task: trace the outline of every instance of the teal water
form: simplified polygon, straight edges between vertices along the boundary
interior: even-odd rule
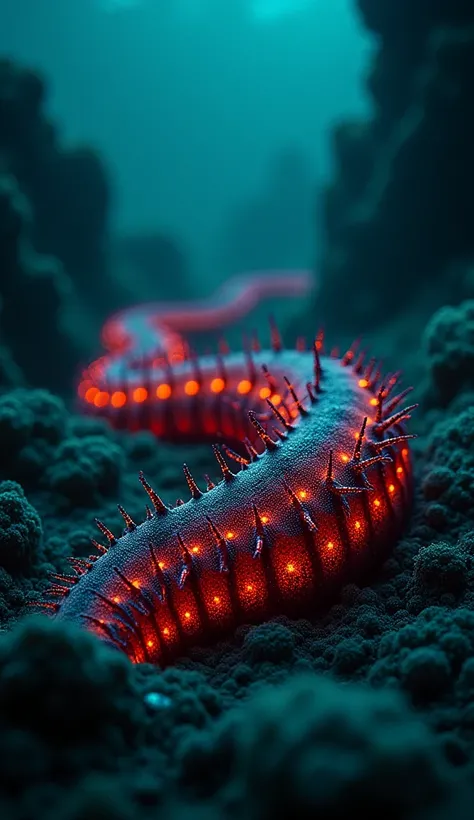
[[[165,231],[176,237],[205,277],[220,279],[243,264],[306,265],[313,259],[317,240],[317,193],[331,174],[330,127],[340,118],[363,116],[369,107],[363,89],[363,73],[371,43],[360,27],[352,0],[86,0],[2,0],[0,7],[0,52],[43,72],[49,83],[49,111],[66,143],[87,142],[101,151],[110,170],[114,193],[112,228],[120,232]],[[288,225],[286,238],[281,236],[281,223]]]

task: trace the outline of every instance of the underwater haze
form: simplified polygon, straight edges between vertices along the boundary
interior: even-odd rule
[[[283,152],[297,153],[307,182],[299,207],[301,216],[297,243],[285,249],[286,260],[267,247],[269,239],[261,237],[258,263],[308,265],[314,252],[314,227],[317,199],[314,192],[330,175],[328,128],[344,114],[360,115],[369,107],[360,83],[370,43],[349,0],[63,0],[2,0],[0,15],[0,50],[41,71],[48,80],[48,108],[67,143],[87,142],[102,152],[114,181],[113,226],[118,232],[169,231],[188,246],[200,271],[212,279],[254,261],[233,258],[232,234],[234,214],[271,187],[273,170]],[[266,233],[277,233],[270,213]]]

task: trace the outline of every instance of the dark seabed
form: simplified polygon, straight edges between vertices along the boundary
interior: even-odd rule
[[[319,194],[325,241],[317,262],[321,284],[313,302],[282,323],[288,341],[323,324],[331,344],[346,346],[358,335],[390,370],[402,369],[404,385],[413,385],[418,408],[412,422],[416,501],[405,535],[365,588],[349,584],[326,612],[304,621],[281,618],[239,629],[225,643],[200,649],[163,671],[148,665],[135,665],[88,633],[26,609],[48,585],[48,572],[67,572],[66,557],[89,555],[95,515],[118,530],[117,501],[141,521],[145,502],[137,476],[140,469],[169,502],[187,491],[181,468],[184,460],[196,475],[216,471],[209,448],[165,445],[148,433],[118,433],[102,423],[75,414],[74,391],[80,367],[96,355],[99,326],[109,313],[132,302],[130,279],[116,264],[162,283],[155,298],[194,297],[199,287],[185,249],[168,233],[109,239],[108,218],[113,195],[103,160],[93,147],[66,147],[43,107],[47,83],[32,69],[9,59],[0,60],[0,620],[0,815],[3,820],[107,820],[201,818],[337,820],[362,813],[387,820],[473,817],[474,771],[474,4],[463,0],[354,0],[365,26],[377,39],[365,81],[374,107],[372,119],[338,122],[330,135],[335,177]]]

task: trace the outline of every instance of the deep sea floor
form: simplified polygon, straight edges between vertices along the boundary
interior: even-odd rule
[[[413,427],[419,436],[413,443],[416,493],[413,513],[403,539],[366,587],[347,585],[330,609],[312,620],[278,618],[258,626],[243,627],[220,645],[197,650],[165,671],[146,665],[136,666],[89,634],[39,615],[25,615],[25,605],[46,586],[47,571],[67,571],[66,557],[89,555],[95,515],[120,532],[116,503],[121,502],[136,520],[143,520],[144,494],[136,475],[141,469],[168,501],[188,494],[181,466],[185,460],[195,475],[216,471],[210,448],[165,445],[146,433],[130,435],[113,432],[101,422],[73,416],[60,399],[45,390],[15,389],[0,395],[0,432],[2,479],[0,493],[0,609],[4,632],[0,640],[0,805],[2,817],[122,820],[133,817],[245,817],[343,817],[355,811],[382,811],[389,817],[464,816],[474,766],[474,404],[469,385],[452,364],[453,334],[442,335],[451,342],[433,352],[426,340],[434,330],[428,327],[421,352],[406,358],[429,376],[414,392],[421,404]],[[455,328],[471,326],[469,302],[450,318],[443,312],[432,323]],[[448,384],[451,403],[430,397],[435,381],[440,397]],[[397,328],[386,331],[385,346],[398,346]]]

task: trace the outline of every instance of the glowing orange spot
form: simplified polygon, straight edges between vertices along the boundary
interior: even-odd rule
[[[166,567],[165,566],[164,562],[160,561],[159,564],[158,563],[160,569],[162,570]]]
[[[196,395],[199,391],[200,387],[199,383],[195,380],[190,380],[185,383],[184,388],[185,393],[190,396]]]
[[[220,597],[216,596],[215,595],[213,599],[214,603],[219,604],[220,602]]]
[[[357,440],[359,437],[359,432],[355,432],[354,434],[354,438]]]
[[[408,450],[407,448],[403,448],[402,450],[402,454],[403,456],[407,456],[408,454]]]
[[[250,592],[253,591],[253,585],[249,584],[247,584],[246,589],[246,590]]]
[[[154,645],[153,641],[152,640],[148,640],[147,642],[147,646],[148,648],[152,648]]]
[[[114,602],[118,604],[119,603],[120,603],[121,598],[117,596],[116,595],[113,599]]]
[[[361,528],[361,524],[360,521],[356,521],[355,524],[355,529],[359,530]]]
[[[192,552],[196,554],[197,553],[199,552],[199,548],[198,546],[194,546],[192,549]]]
[[[126,402],[127,398],[126,394],[122,391],[117,391],[112,394],[111,399],[111,403],[114,408],[120,408],[124,406]]]
[[[334,543],[330,541],[327,544],[327,548],[328,550],[332,550],[334,547]]]
[[[133,400],[137,403],[141,403],[145,401],[148,397],[148,391],[143,387],[137,387],[133,392],[132,397],[133,395]]]
[[[358,383],[359,387],[364,388],[368,387],[369,383],[367,379],[363,378],[361,378]]]
[[[86,390],[84,397],[88,403],[93,403],[94,401],[95,396],[99,393],[99,391],[97,387],[91,387]]]
[[[221,378],[215,378],[210,382],[210,387],[211,391],[215,393],[219,393],[223,391],[225,387],[225,383],[223,379]]]
[[[267,387],[264,387],[260,389],[259,393],[259,397],[264,400],[267,398],[269,398],[271,394],[271,390]]]
[[[303,490],[299,490],[301,491],[298,491],[298,497],[302,500],[306,499],[307,495],[307,491]]]
[[[377,406],[378,404],[378,399],[374,397],[370,400],[370,404],[373,406]]]
[[[239,382],[237,386],[237,391],[241,394],[245,394],[250,392],[252,388],[252,384],[249,380],[245,379]]]
[[[345,454],[341,454],[341,460],[344,462],[348,462],[349,460],[349,456]]]
[[[94,386],[93,385],[92,381],[89,379],[82,381],[78,386],[77,392],[80,398],[85,398],[88,389],[89,389]]]
[[[228,531],[226,534],[226,538],[229,540],[231,540],[235,537],[235,533],[232,531]]]
[[[293,573],[295,570],[294,564],[290,563],[287,566],[287,570],[289,573]]]
[[[403,473],[403,468],[400,466],[396,468],[396,473],[400,475],[401,474]]]
[[[165,627],[163,630],[163,634],[166,636],[167,636],[171,633],[170,632],[169,628]]]
[[[141,585],[139,580],[136,580],[132,582],[132,584],[135,588],[139,589]]]
[[[395,491],[395,486],[392,484],[390,484],[388,490],[389,488],[389,492],[392,493]]]
[[[380,502],[381,503],[379,499],[375,499],[374,502],[374,506],[380,506]]]
[[[264,516],[261,516],[261,520],[263,524],[264,524],[268,523],[269,519],[270,518],[266,515],[262,515]]]
[[[189,611],[188,611],[184,613],[184,617],[187,619],[190,619],[191,615]]]
[[[172,391],[170,385],[165,383],[161,383],[156,389],[156,394],[157,398],[163,400],[168,399],[171,395]]]
[[[95,396],[93,402],[95,406],[99,408],[104,407],[109,403],[110,398],[108,393],[104,391],[99,391]]]
[[[274,394],[271,398],[272,403],[276,405],[280,404],[282,400],[280,395],[278,394]]]

